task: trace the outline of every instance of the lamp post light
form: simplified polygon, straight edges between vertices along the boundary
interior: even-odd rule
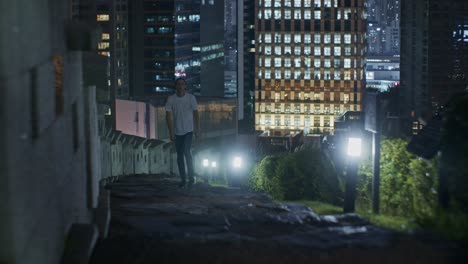
[[[362,138],[358,137],[349,137],[347,144],[347,154],[349,158],[349,161],[346,175],[345,192],[344,207],[343,209],[345,213],[350,213],[355,211],[356,186],[357,182],[357,177],[358,167],[362,151]]]

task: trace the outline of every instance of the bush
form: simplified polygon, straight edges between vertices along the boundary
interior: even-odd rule
[[[335,169],[329,158],[319,150],[311,149],[304,149],[294,153],[276,157],[269,156],[265,158],[256,166],[252,172],[249,183],[251,188],[255,190],[265,191],[271,194],[276,199],[285,200],[310,199],[327,202],[334,204],[338,204],[342,201],[343,193],[339,187],[339,184]]]
[[[413,218],[421,218],[432,217],[434,213],[433,209],[437,206],[437,165],[436,160],[428,161],[423,160],[413,155],[406,150],[407,141],[400,139],[384,139],[381,144],[381,152],[380,177],[381,181],[380,190],[380,207],[382,213],[395,216],[405,216]],[[370,210],[371,200],[372,170],[370,159],[362,165],[359,173],[358,188],[357,207]]]

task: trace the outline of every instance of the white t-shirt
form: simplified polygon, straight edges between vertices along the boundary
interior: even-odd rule
[[[194,128],[193,112],[199,109],[198,108],[196,98],[192,94],[186,93],[183,97],[178,97],[176,94],[169,96],[167,102],[165,106],[166,111],[172,112],[173,119],[175,131],[175,135],[183,135],[190,132],[193,132]]]

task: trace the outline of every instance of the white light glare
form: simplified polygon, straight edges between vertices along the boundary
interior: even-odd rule
[[[239,157],[235,157],[233,161],[233,166],[236,168],[240,168],[242,164],[242,159]]]
[[[209,166],[209,162],[208,159],[203,159],[202,163],[203,167],[208,167]]]
[[[211,162],[211,167],[213,168],[217,167],[217,163],[214,161]]]
[[[358,157],[361,155],[362,147],[362,139],[360,138],[350,138],[349,137],[348,144],[347,154],[352,157]]]

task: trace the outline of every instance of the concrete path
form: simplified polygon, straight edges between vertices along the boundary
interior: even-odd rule
[[[276,203],[268,195],[232,188],[212,187],[205,184],[197,184],[188,189],[177,188],[177,179],[160,175],[128,177],[110,185],[112,216],[109,236],[97,245],[90,263],[133,263],[137,264],[150,263],[346,263],[456,263],[466,256],[460,247],[452,243],[443,242],[431,236],[401,234],[374,226],[355,215],[318,216],[309,208],[299,204],[289,203],[284,204]]]

